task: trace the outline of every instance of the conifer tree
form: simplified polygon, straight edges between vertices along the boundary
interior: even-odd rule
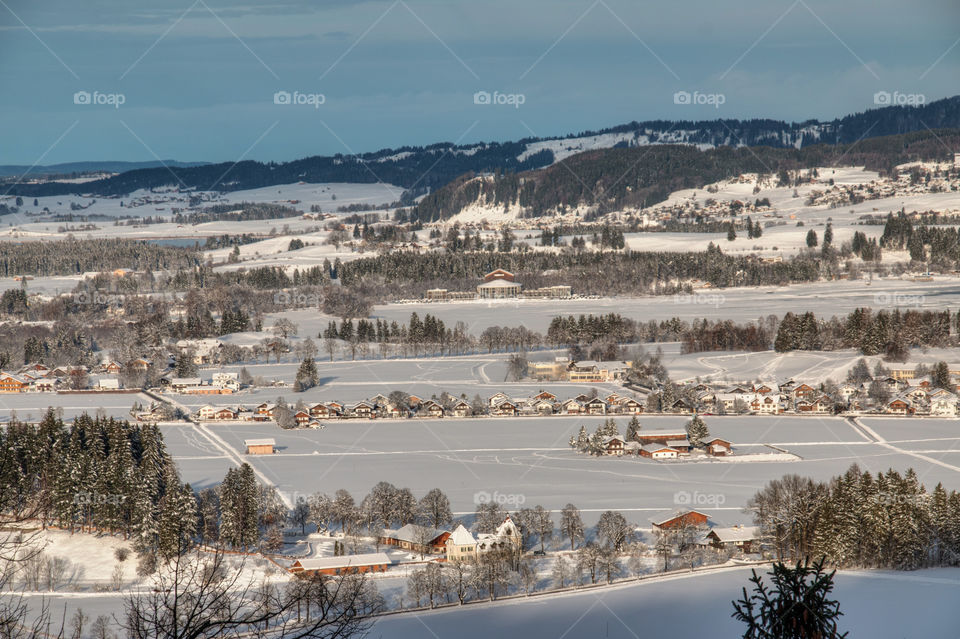
[[[704,440],[709,437],[709,432],[705,423],[699,415],[696,413],[686,426],[686,431],[688,440],[693,447],[702,447]]]

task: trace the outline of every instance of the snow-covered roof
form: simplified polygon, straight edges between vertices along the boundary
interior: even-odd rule
[[[476,540],[472,533],[470,533],[461,523],[453,532],[447,541],[453,545],[464,546],[476,544]]]
[[[390,564],[392,563],[389,557],[386,553],[381,552],[379,553],[371,553],[342,556],[320,557],[313,557],[301,559],[296,562],[305,570],[319,570],[344,567],[353,567],[375,565]]]
[[[521,284],[505,279],[497,279],[478,285],[478,288],[488,289],[507,288],[520,288]]]
[[[415,524],[408,524],[396,530],[386,529],[383,533],[383,537],[411,543],[417,543],[430,542],[448,531],[422,527]]]
[[[759,535],[759,528],[755,526],[733,526],[735,527],[715,528],[712,529],[706,534],[715,536],[719,542],[735,542],[750,541],[758,539]]]
[[[654,443],[642,445],[641,449],[645,451],[650,453],[662,451],[666,450],[674,452],[680,452],[675,449],[668,446]]]
[[[254,439],[245,439],[244,442],[245,446],[249,447],[252,446],[274,446],[276,441],[272,438],[256,438]]]

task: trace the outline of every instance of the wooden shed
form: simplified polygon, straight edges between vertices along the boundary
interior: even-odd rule
[[[248,439],[244,441],[246,449],[246,454],[251,455],[273,454],[275,451],[275,440],[272,438],[262,438],[258,439]]]

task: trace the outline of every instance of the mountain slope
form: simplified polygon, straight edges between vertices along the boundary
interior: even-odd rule
[[[464,173],[496,171],[519,172],[545,167],[582,151],[615,148],[634,148],[665,144],[693,145],[701,149],[731,146],[801,149],[814,144],[844,144],[867,138],[919,131],[960,127],[960,95],[917,107],[893,106],[875,109],[826,122],[789,123],[776,120],[649,121],[631,123],[598,131],[588,131],[559,138],[528,138],[514,142],[459,145],[440,143],[425,147],[405,147],[351,156],[316,156],[284,163],[238,162],[189,167],[148,168],[129,171],[110,178],[79,184],[56,182],[10,185],[9,194],[35,196],[80,193],[103,196],[123,196],[137,189],[173,186],[185,190],[239,190],[299,182],[344,182],[367,183],[382,181],[409,189],[408,198],[439,188]]]
[[[689,188],[700,188],[707,184],[746,173],[779,174],[784,171],[837,165],[859,166],[885,173],[898,164],[916,160],[952,160],[952,149],[960,149],[960,128],[864,139],[850,144],[818,144],[801,148],[737,147],[722,146],[701,151],[689,145],[665,145],[642,148],[616,148],[579,153],[549,167],[521,173],[467,174],[423,198],[409,213],[408,218],[425,222],[447,219],[470,207],[519,211],[522,217],[537,217],[586,206],[594,214],[653,205],[666,199],[671,192]]]

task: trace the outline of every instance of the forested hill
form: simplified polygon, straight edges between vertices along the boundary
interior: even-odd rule
[[[831,144],[853,143],[861,139],[933,129],[960,128],[960,95],[916,107],[894,105],[823,122],[812,120],[801,123],[767,120],[656,121],[636,122],[597,131],[587,131],[558,138],[528,138],[514,142],[462,145],[440,143],[424,147],[404,147],[351,156],[315,156],[283,163],[238,162],[189,167],[149,168],[128,171],[109,178],[80,184],[56,182],[11,185],[8,194],[36,197],[45,195],[84,194],[104,196],[124,196],[137,189],[173,186],[187,189],[232,191],[299,182],[339,182],[370,183],[382,181],[409,189],[408,197],[436,189],[465,174],[498,171],[512,173],[547,167],[558,159],[584,149],[627,148],[666,144],[696,145],[702,148],[726,146],[764,146],[797,149],[820,143]]]
[[[669,145],[641,148],[617,148],[581,153],[547,168],[520,173],[467,174],[425,197],[404,216],[425,222],[449,218],[471,205],[494,207],[521,206],[523,217],[537,217],[581,205],[591,207],[599,214],[631,207],[650,206],[665,200],[672,191],[689,188],[700,188],[710,183],[745,173],[780,174],[780,184],[790,185],[786,171],[816,167],[859,166],[885,173],[899,164],[922,159],[943,161],[953,159],[953,149],[960,149],[960,128],[866,139],[849,144],[834,145],[820,144],[799,149],[763,147],[743,148],[722,147],[700,151],[691,146]]]

